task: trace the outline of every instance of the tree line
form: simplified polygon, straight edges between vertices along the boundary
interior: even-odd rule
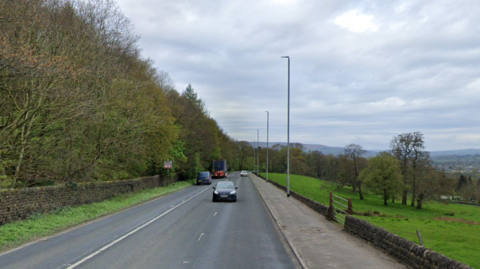
[[[238,146],[218,125],[209,115],[202,100],[198,98],[192,86],[179,94],[167,73],[155,69],[151,60],[142,58],[132,24],[122,13],[114,1],[106,0],[77,1],[73,0],[0,0],[0,188],[15,188],[46,184],[114,180],[166,173],[162,166],[165,160],[173,160],[175,174],[181,179],[193,178],[197,171],[209,169],[214,158],[224,158],[234,165]]]
[[[345,146],[344,153],[337,156],[323,154],[319,151],[311,151],[307,152],[301,144],[292,144],[290,151],[290,172],[294,174],[310,176],[330,181],[339,188],[349,186],[363,200],[364,189],[381,196],[385,205],[397,202],[421,209],[424,201],[428,199],[438,200],[442,196],[448,196],[457,195],[478,200],[480,196],[480,180],[467,179],[463,176],[459,179],[434,166],[429,154],[425,149],[424,135],[420,132],[412,132],[400,134],[392,138],[388,151],[382,152],[375,157],[370,158],[362,157],[366,152],[360,145],[350,144]],[[268,153],[269,157],[268,168],[269,172],[287,173],[286,160],[287,151],[286,147],[277,144],[270,148]],[[260,156],[261,170],[266,171],[266,148],[260,148]]]

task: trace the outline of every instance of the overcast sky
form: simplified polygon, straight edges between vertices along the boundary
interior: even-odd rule
[[[291,57],[290,112],[290,142],[342,147],[353,142],[367,149],[388,149],[390,141],[398,134],[419,131],[424,134],[427,151],[480,148],[480,3],[475,0],[413,0],[409,1],[311,0],[117,0],[118,5],[135,27],[143,57],[153,59],[156,68],[169,74],[179,92],[183,92],[189,83],[204,101],[211,116],[233,139],[252,141],[257,138],[257,128],[260,134],[260,141],[266,142],[267,126],[267,109],[270,114],[269,142],[287,142],[287,59],[279,58],[285,54]]]

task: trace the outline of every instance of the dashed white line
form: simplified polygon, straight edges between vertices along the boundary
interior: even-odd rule
[[[202,237],[204,234],[205,233],[201,233],[201,234],[197,241],[200,241]]]
[[[101,248],[97,251],[89,255],[83,259],[72,265],[66,268],[67,269],[72,269],[78,266],[109,248],[119,242],[131,235],[137,232],[150,224],[155,221],[164,216],[178,207],[182,205],[200,194],[209,189],[207,187],[206,189],[199,193],[193,196],[188,199],[184,200],[180,203],[175,206],[172,207],[168,210],[144,224],[135,229],[121,237],[115,240],[109,244]],[[203,232],[199,239],[200,241],[200,239],[203,234]]]
[[[215,212],[213,216],[216,216],[217,212]]]

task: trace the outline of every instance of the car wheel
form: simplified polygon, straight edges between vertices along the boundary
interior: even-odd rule
[[[214,198],[212,198],[212,202],[216,202],[216,199]]]

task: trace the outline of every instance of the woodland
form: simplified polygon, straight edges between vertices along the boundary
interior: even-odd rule
[[[152,60],[142,58],[133,26],[113,1],[20,0],[16,1],[0,0],[0,188],[16,188],[49,184],[94,181],[110,181],[166,173],[162,166],[165,160],[173,161],[175,173],[180,179],[192,178],[197,170],[208,168],[214,158],[224,158],[232,160],[237,148],[235,141],[228,136],[209,115],[202,100],[198,98],[191,85],[181,93],[174,88],[174,84],[166,72],[154,69]]]

